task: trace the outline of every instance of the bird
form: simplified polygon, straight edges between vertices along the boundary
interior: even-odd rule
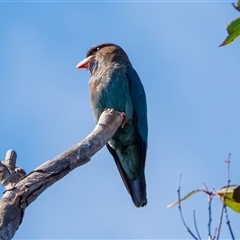
[[[139,208],[147,205],[147,199],[145,173],[145,166],[147,150],[148,129],[147,114],[147,108],[146,95],[141,81],[137,73],[133,67],[125,51],[119,46],[113,43],[102,43],[90,48],[86,55],[86,58],[77,64],[76,68],[86,68],[90,76],[90,79],[88,84],[92,109],[97,123],[102,112],[106,109],[113,109],[124,114],[124,120],[121,127],[119,127],[115,134],[108,142],[106,146],[115,161],[117,167],[126,188],[132,199],[135,206]]]

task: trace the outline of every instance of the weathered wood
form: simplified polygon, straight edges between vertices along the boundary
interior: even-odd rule
[[[0,162],[0,181],[6,190],[11,189],[22,177],[26,175],[26,172],[22,169],[16,166],[16,161],[17,155],[15,151],[13,150],[8,150],[6,154],[5,159],[4,161]]]
[[[107,109],[101,115],[98,123],[92,133],[79,143],[59,155],[53,159],[46,162],[28,174],[24,175],[24,170],[15,166],[16,162],[16,154],[12,149],[8,152],[5,159],[2,163],[0,161],[0,181],[6,190],[0,200],[0,240],[11,239],[15,233],[22,221],[25,209],[45,190],[50,186],[65,176],[74,169],[88,162],[92,156],[104,146],[112,137],[121,124],[122,124],[123,118],[122,114],[112,109]],[[22,178],[16,183],[11,182],[11,188],[9,188],[9,179],[14,179],[16,182],[16,176],[21,176]],[[8,184],[3,184],[5,180]]]

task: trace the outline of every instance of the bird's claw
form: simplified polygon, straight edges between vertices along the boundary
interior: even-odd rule
[[[121,125],[121,128],[125,128],[124,127],[127,122],[127,115],[123,112],[121,112],[121,114],[123,117],[123,121]]]

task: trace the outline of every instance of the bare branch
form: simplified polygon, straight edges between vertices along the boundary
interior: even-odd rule
[[[227,223],[231,236],[233,240],[235,239],[230,223],[230,221],[228,217],[227,208],[225,204],[224,208],[225,212],[225,215]],[[227,188],[230,186],[231,179],[230,181],[230,163],[231,153],[229,153],[228,160],[226,160],[227,166],[227,172],[228,178],[227,185],[228,183]],[[224,199],[225,201],[225,197],[224,195]]]
[[[180,175],[179,183],[179,187],[177,193],[178,191],[178,202],[179,202],[178,206],[181,218],[182,221],[186,229],[191,236],[196,240],[198,240],[198,239],[193,233],[187,225],[184,219],[181,206],[181,200],[180,202],[181,196],[180,197],[181,183],[181,179],[182,175]]]
[[[209,196],[208,201],[209,202],[208,209],[209,216],[208,229],[208,239],[211,240],[212,239],[211,230],[212,215],[211,210],[211,208],[212,198],[213,200],[212,196]]]
[[[224,208],[226,212],[226,208],[225,201],[226,196],[230,183],[230,163],[231,153],[229,153],[228,158],[225,162],[227,163],[227,179],[228,177],[226,189],[222,203],[223,203],[222,206],[220,216],[219,222],[217,230],[216,240],[219,240],[220,236],[222,221],[224,210]],[[230,222],[228,223],[229,225],[230,227]]]
[[[92,133],[79,143],[59,155],[53,159],[46,162],[25,176],[24,171],[20,168],[15,166],[16,160],[16,153],[12,150],[8,151],[5,159],[0,165],[0,181],[6,190],[0,200],[0,239],[3,240],[12,238],[22,221],[25,209],[45,190],[50,186],[65,176],[74,169],[88,162],[92,156],[104,146],[112,137],[121,124],[122,124],[123,118],[122,114],[112,109],[107,109],[101,115],[98,123]],[[18,176],[22,177],[20,181]]]
[[[193,217],[195,229],[197,233],[198,237],[199,240],[201,240],[201,238],[197,225],[196,218],[195,209],[193,212]]]
[[[240,12],[240,7],[236,5],[235,4],[235,3],[230,4],[238,11]]]
[[[235,240],[235,238],[231,227],[229,218],[228,217],[227,208],[225,205],[225,215],[227,222],[226,222],[228,226],[230,234],[232,238],[232,240]]]

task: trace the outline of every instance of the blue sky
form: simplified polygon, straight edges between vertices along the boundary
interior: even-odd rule
[[[225,47],[217,48],[227,35],[226,24],[240,15],[230,5],[232,1],[198,2],[192,1],[126,2],[44,2],[4,2],[0,1],[0,7],[0,117],[0,158],[3,159],[7,149],[15,149],[18,155],[17,163],[28,172],[77,143],[90,133],[95,124],[89,101],[87,71],[75,69],[76,64],[85,57],[87,50],[93,45],[104,42],[112,42],[120,45],[127,53],[142,81],[147,95],[149,127],[149,144],[146,168],[148,199],[148,207],[141,209],[135,208],[125,188],[112,158],[105,148],[96,154],[89,163],[77,169],[48,189],[33,203],[27,209],[22,223],[14,239],[72,238],[138,238],[179,239],[190,238],[180,219],[178,208],[166,209],[167,205],[177,199],[177,193],[179,174],[183,173],[182,184],[182,196],[195,188],[201,188],[204,181],[209,188],[220,189],[227,181],[225,160],[231,151],[231,183],[240,183],[239,175],[240,159],[240,78],[240,60],[239,55],[240,39]],[[200,193],[183,203],[183,212],[189,227],[193,227],[192,213],[195,209],[199,230],[203,238],[207,238],[208,208],[206,195]],[[239,215],[229,209],[229,216],[236,239],[240,238]],[[217,225],[221,203],[217,198],[213,200],[213,227]],[[231,238],[224,218],[221,238]]]

